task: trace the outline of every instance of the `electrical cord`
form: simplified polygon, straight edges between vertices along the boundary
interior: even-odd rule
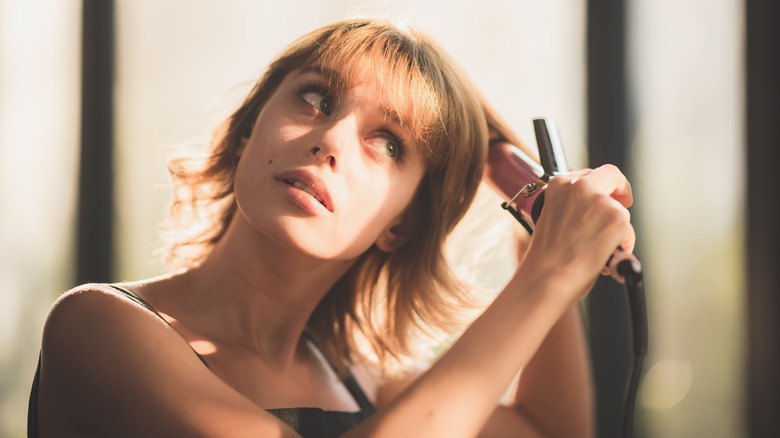
[[[643,361],[648,349],[648,325],[643,274],[641,266],[627,259],[619,263],[617,268],[618,272],[624,279],[624,286],[626,293],[629,315],[629,322],[632,331],[631,344],[633,354],[630,366],[623,403],[623,427],[622,432],[624,438],[629,438],[633,436],[633,425],[635,406]]]

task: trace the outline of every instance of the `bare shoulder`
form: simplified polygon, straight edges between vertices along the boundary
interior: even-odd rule
[[[46,328],[61,323],[64,318],[69,324],[76,322],[73,317],[79,315],[85,316],[89,314],[95,317],[105,310],[109,310],[121,312],[128,311],[132,313],[133,307],[139,306],[128,297],[122,294],[110,285],[104,284],[86,284],[74,288],[61,295],[53,304],[47,317]]]
[[[43,437],[56,434],[62,436],[85,434],[117,436],[241,436],[245,433],[272,432],[284,437],[289,432],[260,408],[233,390],[207,369],[185,341],[164,321],[138,303],[107,285],[92,284],[78,287],[62,295],[51,307],[44,329],[42,348],[41,375],[38,397],[39,428]],[[248,432],[235,433],[239,425]]]
[[[100,402],[122,403],[129,397],[139,397],[127,389],[152,377],[153,369],[150,365],[163,357],[161,353],[144,348],[145,342],[175,346],[171,352],[177,356],[180,350],[172,336],[167,336],[164,322],[150,312],[109,286],[101,284],[88,284],[73,289],[60,296],[51,307],[44,327],[41,350],[41,376],[38,396],[39,426],[43,437],[47,430],[70,430],[74,433],[83,433],[89,430],[71,430],[74,426],[105,432],[101,419],[110,418],[112,414],[104,412],[104,405]]]
[[[122,296],[110,286],[99,284],[89,284],[74,288],[60,296],[53,304],[48,314],[44,328],[43,337],[43,353],[48,357],[55,357],[62,352],[64,357],[73,357],[69,353],[76,349],[89,347],[89,341],[93,341],[107,334],[104,330],[109,330],[114,326],[121,324],[127,329],[131,329],[133,325],[144,325],[149,322],[144,317],[142,309],[130,299]]]
[[[87,284],[73,289],[60,296],[51,307],[44,327],[42,343],[42,356],[48,360],[61,360],[63,365],[79,360],[78,353],[88,353],[98,345],[107,353],[122,346],[121,341],[125,338],[156,333],[164,335],[166,323],[145,308],[108,285],[98,284]]]

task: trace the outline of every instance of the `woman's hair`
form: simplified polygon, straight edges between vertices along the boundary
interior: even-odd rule
[[[373,246],[361,256],[318,305],[309,322],[310,329],[327,355],[341,365],[357,359],[370,357],[385,365],[414,353],[414,339],[422,332],[454,329],[458,321],[452,317],[471,301],[464,288],[449,269],[444,250],[446,238],[466,212],[479,186],[488,146],[488,121],[495,121],[465,76],[431,40],[411,30],[399,28],[384,21],[363,19],[339,22],[319,29],[297,40],[274,61],[237,110],[216,129],[206,156],[173,158],[168,166],[174,181],[174,195],[171,214],[177,233],[169,248],[169,261],[173,267],[191,267],[204,258],[225,233],[237,209],[233,191],[234,177],[242,138],[249,137],[260,111],[288,73],[299,68],[314,67],[323,72],[335,72],[352,84],[367,68],[394,103],[402,125],[410,132],[425,158],[427,169],[404,216],[403,226],[410,240],[393,252],[384,252]]]

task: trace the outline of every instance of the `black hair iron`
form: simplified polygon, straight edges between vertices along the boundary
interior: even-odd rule
[[[533,123],[538,146],[541,165],[517,147],[503,142],[496,142],[490,146],[488,160],[490,170],[503,176],[500,184],[488,174],[488,178],[499,192],[508,198],[519,187],[520,189],[506,202],[502,202],[502,207],[514,216],[529,233],[533,233],[535,223],[541,213],[544,201],[544,192],[551,177],[567,173],[568,169],[558,130],[550,119],[535,119]],[[643,278],[641,264],[633,254],[618,247],[606,263],[606,267],[614,279],[623,284],[626,291],[630,325],[632,330],[632,345],[633,355],[623,402],[623,437],[627,438],[633,436],[633,416],[642,362],[648,347],[648,328]],[[511,175],[508,181],[504,175]]]

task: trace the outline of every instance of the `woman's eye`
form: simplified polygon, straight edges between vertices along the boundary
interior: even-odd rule
[[[374,145],[380,153],[393,160],[399,160],[402,152],[402,146],[400,141],[396,137],[391,134],[383,134],[375,138]]]
[[[328,117],[331,114],[332,110],[330,99],[323,90],[313,90],[309,89],[299,93],[301,99]]]
[[[385,146],[384,151],[387,156],[394,159],[397,158],[398,154],[398,147],[396,143],[392,141],[388,141]]]

